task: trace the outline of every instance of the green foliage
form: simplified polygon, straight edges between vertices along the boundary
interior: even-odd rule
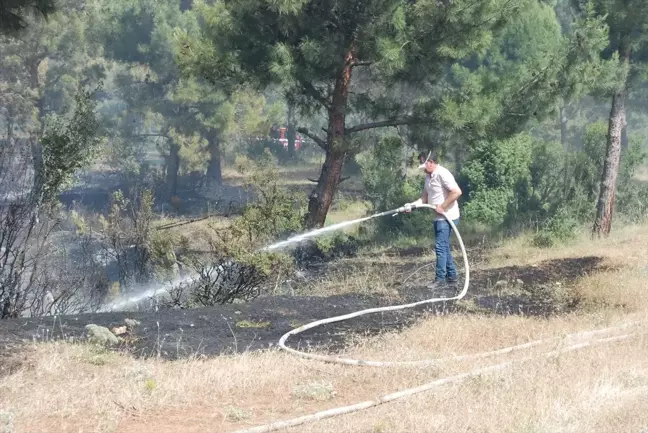
[[[551,247],[557,244],[568,242],[573,239],[580,222],[574,217],[573,213],[563,208],[559,212],[545,220],[536,234],[533,239],[533,244],[538,247]]]
[[[244,186],[256,200],[247,204],[242,216],[235,223],[235,228],[246,235],[251,244],[271,241],[297,232],[302,229],[302,223],[305,210],[305,197],[299,193],[291,192],[279,185],[279,176],[277,164],[270,152],[266,151],[262,157],[254,161],[240,156],[237,161],[237,168],[244,176]]]
[[[467,219],[495,225],[503,224],[508,214],[516,211],[510,207],[515,206],[514,199],[521,185],[529,180],[529,166],[531,162],[532,138],[524,133],[506,140],[496,141],[481,141],[476,144],[462,170],[460,179],[467,202],[463,210]]]
[[[281,252],[261,252],[262,247],[301,231],[303,215],[305,211],[305,198],[298,194],[289,191],[279,185],[277,166],[268,151],[264,159],[253,161],[243,157],[238,157],[238,170],[245,175],[244,185],[254,198],[245,207],[242,214],[234,219],[231,224],[225,227],[212,226],[206,233],[206,239],[209,244],[211,257],[207,259],[213,263],[231,259],[240,264],[252,267],[266,276],[276,273],[290,266],[290,259]]]
[[[450,86],[444,93],[443,104],[439,112],[439,119],[452,133],[466,137],[472,140],[506,138],[523,131],[530,122],[537,122],[557,113],[557,103],[579,97],[595,86],[601,86],[614,80],[616,68],[614,64],[601,60],[598,54],[607,44],[607,34],[604,22],[593,14],[585,14],[573,23],[574,33],[563,35],[552,8],[540,2],[531,2],[518,14],[512,16],[486,52],[452,66],[448,79]]]
[[[603,169],[606,141],[607,127],[604,122],[594,122],[585,128],[582,139],[582,147],[578,149],[564,150],[560,144],[532,138],[526,133],[503,141],[479,142],[464,166],[461,175],[461,182],[466,194],[466,202],[462,209],[466,219],[481,222],[508,229],[533,228],[539,230],[533,241],[538,245],[551,246],[558,242],[564,242],[572,238],[580,224],[590,221],[595,211],[595,205]],[[645,161],[646,155],[639,145],[631,143],[627,151],[623,153],[617,186],[617,210],[637,222],[647,212],[642,198],[647,196],[648,188],[642,187],[633,179],[636,168]]]
[[[61,190],[68,185],[73,174],[88,163],[95,154],[98,148],[99,140],[97,133],[99,127],[95,111],[94,91],[88,91],[81,89],[75,98],[76,105],[72,116],[68,119],[64,119],[58,116],[52,116],[45,128],[45,132],[40,143],[42,147],[42,172],[40,178],[42,182],[42,201],[48,201],[53,200]]]
[[[157,273],[161,276],[165,276],[175,262],[169,262],[169,244],[166,239],[159,237],[153,230],[153,211],[154,199],[150,190],[136,191],[132,200],[128,198],[120,189],[112,194],[108,216],[99,215],[96,231],[101,235],[103,250],[111,250],[117,266],[120,286],[125,289],[129,288],[133,283],[146,283]]]
[[[172,304],[187,307],[213,305],[252,299],[261,293],[262,286],[271,275],[280,276],[291,268],[292,262],[290,258],[281,252],[266,252],[260,250],[265,246],[283,237],[300,230],[304,206],[304,199],[279,187],[277,168],[268,151],[265,157],[255,162],[241,156],[238,161],[238,167],[245,177],[245,187],[256,197],[245,208],[242,214],[225,227],[212,224],[204,233],[204,239],[209,247],[209,254],[189,254],[183,261],[200,275],[192,285],[174,289],[171,294]]]
[[[406,203],[412,202],[421,197],[424,180],[423,175],[419,174],[413,177],[406,177],[403,168],[403,142],[399,137],[387,136],[380,141],[371,151],[358,156],[358,161],[361,167],[363,183],[368,199],[372,206],[372,213],[398,208]],[[429,216],[422,212],[414,212],[409,215],[403,215],[398,218],[382,218],[377,221],[377,232],[383,235],[408,235],[429,231],[431,222]]]
[[[0,5],[0,33],[12,34],[24,30],[29,24],[27,17],[48,18],[55,10],[55,4],[54,0],[4,0]]]

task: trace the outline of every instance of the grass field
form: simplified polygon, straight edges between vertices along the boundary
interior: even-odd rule
[[[136,359],[90,345],[55,342],[32,344],[13,359],[22,365],[17,371],[0,379],[0,420],[18,432],[229,432],[371,399],[397,390],[531,354],[533,358],[492,374],[478,376],[409,398],[363,411],[292,428],[288,432],[577,432],[641,432],[648,428],[648,342],[645,332],[648,318],[648,294],[645,283],[648,272],[647,226],[637,226],[616,230],[608,240],[594,242],[584,237],[568,246],[550,249],[536,249],[523,237],[508,241],[472,264],[478,270],[504,265],[531,267],[546,259],[601,256],[605,267],[570,284],[570,290],[582,301],[575,312],[543,318],[529,316],[470,313],[429,316],[403,332],[357,339],[345,354],[354,358],[388,360],[416,360],[473,354],[549,337],[557,339],[527,351],[490,358],[442,362],[433,366],[409,368],[378,368],[342,366],[304,360],[283,352],[271,351],[204,359],[200,357],[171,362],[154,359]],[[626,329],[640,333],[632,338],[547,358],[541,355],[566,344],[561,337],[570,333],[608,327],[643,320],[643,325]],[[385,255],[374,256],[371,271],[348,277],[344,284],[349,290],[379,291],[379,281],[393,272],[399,260]]]

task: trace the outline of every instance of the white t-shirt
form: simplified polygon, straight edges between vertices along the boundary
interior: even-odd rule
[[[428,204],[437,205],[443,204],[449,195],[450,190],[457,188],[459,187],[452,173],[444,167],[438,165],[434,172],[426,175],[424,190],[427,194]],[[444,210],[451,220],[455,220],[460,217],[460,213],[457,199],[449,208]],[[437,215],[436,220],[444,220],[445,218],[441,215]]]

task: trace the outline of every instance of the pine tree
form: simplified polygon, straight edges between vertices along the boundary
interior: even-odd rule
[[[55,4],[54,0],[3,0],[0,4],[0,33],[14,35],[25,29],[28,25],[30,19],[39,18],[46,18],[52,14],[55,10]]]
[[[645,30],[648,25],[648,2],[641,0],[575,0],[575,5],[582,11],[590,10],[605,19],[609,27],[609,45],[602,55],[607,58],[611,58],[616,62],[620,77],[611,95],[612,102],[609,117],[606,154],[592,235],[598,237],[609,235],[611,230],[618,173],[623,141],[627,143],[626,126],[626,106],[629,88],[632,82],[640,76],[643,68],[641,61],[645,60],[648,37]]]
[[[74,0],[60,0],[56,6],[60,9],[45,22],[26,18],[29,26],[17,35],[7,36],[0,36],[0,106],[7,125],[7,135],[10,143],[14,143],[14,129],[28,135],[26,152],[30,153],[33,164],[33,188],[38,188],[43,170],[43,149],[41,141],[48,116],[65,114],[73,103],[80,84],[91,82],[96,83],[103,77],[103,69],[101,63],[87,54],[92,51],[86,37],[86,22],[87,14]]]
[[[173,42],[173,28],[178,27],[183,29],[189,34],[198,34],[198,21],[195,12],[190,9],[182,10],[178,1],[168,0],[160,2],[152,0],[96,0],[102,11],[101,20],[96,29],[97,38],[102,41],[107,55],[110,59],[121,62],[121,71],[117,77],[118,97],[126,103],[128,116],[122,113],[122,117],[134,117],[138,119],[138,128],[124,128],[121,132],[130,138],[122,141],[127,146],[133,143],[132,139],[154,139],[166,162],[166,190],[169,198],[176,196],[179,176],[182,171],[206,171],[206,179],[208,186],[222,184],[222,139],[234,128],[235,113],[251,109],[238,106],[242,103],[244,90],[237,96],[223,86],[212,86],[200,77],[183,77],[175,63],[177,47]],[[116,127],[125,126],[119,121]]]
[[[306,226],[322,226],[339,184],[344,162],[362,149],[354,135],[377,128],[420,124],[437,129],[451,119],[460,130],[461,124],[470,125],[479,133],[494,131],[505,135],[517,130],[534,108],[542,110],[548,98],[559,94],[571,62],[580,58],[573,50],[560,51],[571,59],[555,59],[535,77],[518,73],[517,78],[528,78],[527,83],[513,82],[500,75],[509,88],[498,97],[498,82],[474,76],[466,65],[476,59],[479,66],[502,27],[526,8],[536,4],[538,0],[459,0],[449,1],[427,0],[414,2],[403,0],[351,0],[305,1],[224,0],[211,5],[197,5],[204,18],[203,38],[195,41],[178,31],[182,49],[181,64],[188,73],[204,77],[215,83],[252,83],[262,88],[271,83],[281,83],[303,114],[323,114],[327,120],[324,137],[303,127],[299,131],[310,138],[327,153],[317,185],[309,197]],[[464,80],[458,87],[446,92],[448,72],[455,73],[454,83]],[[540,98],[535,98],[539,88],[554,82],[556,88]],[[411,98],[403,98],[402,85],[408,87]],[[361,117],[370,119],[354,125],[347,123]],[[480,111],[483,107],[489,110],[488,116]],[[472,117],[466,121],[452,116]],[[531,44],[543,42],[531,40]]]

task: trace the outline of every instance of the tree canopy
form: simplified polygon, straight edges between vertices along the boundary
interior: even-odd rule
[[[327,118],[324,137],[303,127],[299,130],[317,143],[327,154],[317,185],[309,197],[308,226],[322,225],[340,181],[343,163],[362,149],[355,147],[352,135],[377,128],[421,124],[431,128],[461,131],[464,136],[492,134],[510,135],[520,130],[530,117],[541,116],[553,107],[555,98],[573,93],[576,87],[598,80],[596,53],[606,45],[605,30],[600,21],[588,16],[580,22],[577,39],[563,38],[552,8],[532,0],[474,2],[467,0],[448,2],[386,0],[382,1],[277,2],[229,0],[197,6],[205,22],[202,37],[196,38],[179,29],[178,38],[182,46],[180,60],[183,70],[191,76],[200,76],[219,86],[252,83],[261,89],[273,83],[282,84],[287,98],[307,114],[319,113]],[[368,116],[372,121],[349,124],[351,120]],[[403,85],[412,96],[403,99]]]
[[[55,0],[3,0],[0,4],[0,33],[9,34],[15,34],[26,28],[30,18],[45,18],[52,14],[55,10]]]

